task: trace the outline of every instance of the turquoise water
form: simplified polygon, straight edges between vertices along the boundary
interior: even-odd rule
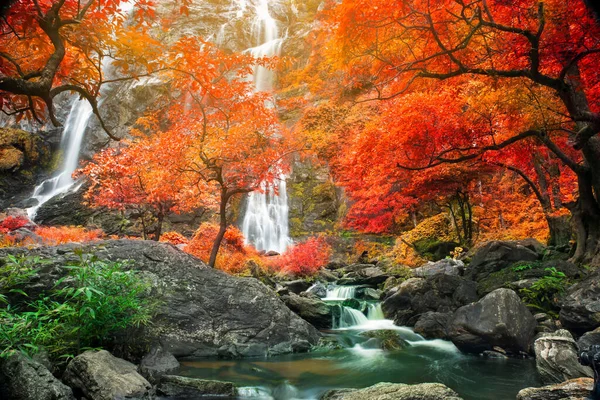
[[[522,388],[539,385],[534,361],[514,359],[489,359],[481,357],[464,355],[458,352],[452,343],[440,340],[426,341],[413,341],[411,346],[402,350],[392,351],[363,348],[359,343],[352,345],[352,341],[360,341],[358,331],[347,330],[338,333],[343,341],[352,347],[336,350],[303,354],[296,354],[260,359],[230,360],[206,360],[183,363],[182,375],[199,378],[231,381],[242,387],[252,387],[261,389],[244,389],[241,398],[272,399],[316,399],[329,388],[362,388],[381,382],[408,383],[441,382],[452,388],[466,400],[514,400],[517,393]],[[414,334],[407,330],[402,336],[412,339]]]

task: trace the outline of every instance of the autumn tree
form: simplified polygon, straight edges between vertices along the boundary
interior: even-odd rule
[[[327,43],[322,47],[343,77],[344,93],[359,91],[358,101],[379,101],[387,104],[389,115],[378,122],[382,132],[389,127],[401,131],[416,123],[422,127],[421,120],[408,121],[394,110],[407,101],[407,96],[423,96],[419,109],[424,105],[439,106],[439,114],[457,121],[456,130],[445,131],[434,124],[414,135],[398,135],[391,144],[399,149],[392,158],[399,170],[423,170],[445,164],[456,164],[478,160],[488,162],[517,143],[531,142],[541,146],[573,174],[577,181],[577,196],[574,202],[564,204],[571,212],[577,243],[574,259],[591,261],[600,249],[600,138],[596,137],[600,130],[599,95],[600,28],[582,0],[565,2],[556,0],[544,2],[525,0],[514,2],[483,0],[468,2],[444,0],[429,2],[417,0],[399,2],[387,0],[368,1],[356,0],[329,4],[320,34]],[[476,102],[491,92],[498,101],[504,93],[517,93],[515,104],[524,105],[526,110],[511,113],[504,112],[485,123],[485,118],[474,118],[475,112],[483,110]],[[454,89],[455,96],[441,103],[436,102],[436,92]],[[530,93],[530,104],[518,99],[526,93]],[[534,157],[525,147],[523,158]],[[398,147],[397,138],[403,138],[405,145]]]
[[[61,94],[67,92],[74,93],[88,101],[105,131],[114,138],[105,124],[98,107],[98,99],[102,85],[115,81],[115,77],[107,78],[103,70],[103,63],[110,62],[118,69],[132,63],[150,68],[116,77],[117,80],[134,78],[138,73],[147,73],[151,68],[152,61],[160,51],[160,45],[146,34],[147,24],[144,19],[152,15],[152,3],[147,0],[134,0],[130,2],[123,0],[14,0],[0,21],[0,108],[6,115],[14,115],[19,119],[26,117],[42,124],[48,118],[56,127],[61,125],[55,114],[55,99]],[[135,23],[126,24],[127,13],[123,10],[126,3],[136,8]]]

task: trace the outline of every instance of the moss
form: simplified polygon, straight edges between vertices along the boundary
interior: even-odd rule
[[[376,330],[374,331],[369,331],[362,334],[363,337],[378,339],[380,342],[380,347],[384,350],[400,350],[405,348],[410,345],[403,339],[400,336],[396,331],[390,330]]]

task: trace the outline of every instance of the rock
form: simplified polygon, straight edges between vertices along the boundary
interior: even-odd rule
[[[357,293],[356,294],[358,298],[366,300],[379,300],[381,297],[383,293],[381,290],[379,290],[368,287],[366,288],[357,289]]]
[[[25,290],[32,299],[43,291],[51,290],[57,280],[67,273],[63,266],[79,260],[74,250],[92,251],[100,260],[132,260],[127,267],[139,271],[141,275],[153,283],[149,296],[160,303],[160,308],[149,325],[136,332],[135,337],[127,336],[123,345],[136,355],[142,357],[152,345],[159,343],[177,358],[262,356],[309,350],[311,346],[318,342],[320,335],[317,330],[286,307],[275,293],[254,278],[233,277],[221,271],[208,267],[196,258],[177,249],[169,244],[137,240],[110,240],[84,244],[70,244],[53,247],[0,249],[0,258],[9,254],[26,254],[52,260],[38,270],[39,280]]]
[[[312,283],[306,281],[306,280],[299,279],[297,280],[289,281],[285,281],[281,282],[281,285],[288,289],[291,293],[299,294],[309,289],[312,285]]]
[[[319,298],[323,298],[326,297],[327,293],[327,288],[323,283],[319,282],[318,282],[309,287],[306,291],[306,293],[311,293],[315,295]]]
[[[325,269],[321,269],[318,273],[318,278],[324,281],[329,282],[333,282],[340,278],[340,276],[336,273],[338,272],[333,272],[329,270]]]
[[[461,307],[455,313],[449,325],[448,334],[453,343],[462,351],[469,353],[480,353],[486,350],[492,350],[493,346],[498,346],[513,354],[523,352],[527,353],[537,324],[531,313],[513,290],[505,289],[497,289],[486,296],[478,302]]]
[[[288,307],[302,318],[314,326],[318,329],[330,329],[332,326],[332,307],[324,302],[317,298],[299,296],[291,292],[290,294],[281,296],[281,299]]]
[[[177,372],[180,368],[180,364],[175,357],[161,346],[155,346],[147,355],[143,357],[140,363],[139,370],[140,374],[150,382],[154,384],[158,383],[161,377],[165,375],[171,375]]]
[[[403,349],[409,346],[409,343],[405,340],[401,338],[397,331],[391,330],[374,330],[363,332],[361,335],[368,338],[373,343],[370,345],[364,343],[361,345],[365,348],[378,348],[384,350],[398,350]]]
[[[520,391],[517,395],[517,400],[588,400],[593,387],[593,379],[587,378],[578,378],[554,385],[546,386],[538,388],[527,388]]]
[[[426,278],[411,278],[405,281],[391,294],[386,297],[382,305],[382,309],[386,317],[393,319],[397,325],[414,325],[420,315],[430,311],[444,313],[452,312],[465,305],[478,300],[476,289],[476,283],[457,276],[439,274]]]
[[[550,334],[542,334],[534,343],[534,347],[536,358],[536,366],[543,384],[559,383],[571,379],[583,377],[593,377],[593,372],[591,368],[582,366],[578,360],[578,350],[577,345],[571,334],[565,330],[559,330]]]
[[[56,379],[48,369],[40,363],[28,358],[24,355],[20,353],[15,353],[7,358],[0,359],[0,398],[4,399],[19,400],[75,400],[72,390],[67,386]]]
[[[462,400],[455,392],[442,384],[436,383],[426,383],[414,385],[387,383],[380,383],[363,389],[337,389],[326,392],[321,398],[321,400],[363,400],[367,399],[382,400]]]
[[[367,268],[371,268],[375,266],[373,264],[361,263],[354,263],[356,264],[351,264],[344,267],[344,271],[347,273],[352,272],[357,272]]]
[[[472,258],[471,262],[465,272],[465,277],[477,281],[481,280],[490,274],[501,270],[518,261],[535,261],[540,258],[539,253],[533,249],[544,248],[540,243],[538,247],[534,242],[528,241],[492,241],[487,243],[476,251]]]
[[[347,273],[336,283],[339,285],[368,285],[375,286],[383,282],[389,278],[389,276],[379,268],[372,265],[369,265],[368,267]]]
[[[577,344],[579,352],[588,350],[592,345],[600,345],[600,327],[594,331],[588,332],[583,335],[578,339]]]
[[[271,250],[263,254],[267,257],[273,257],[278,256],[281,254],[275,251]]]
[[[448,335],[447,331],[448,325],[452,316],[452,313],[442,313],[429,311],[420,316],[414,327],[414,332],[428,339],[447,339]]]
[[[413,270],[414,276],[419,277],[427,277],[432,276],[438,274],[442,274],[459,276],[463,274],[465,267],[464,263],[460,260],[448,259],[443,259],[436,262],[430,262],[420,267]]]
[[[567,289],[567,291],[561,303],[561,308],[559,316],[563,326],[571,331],[582,334],[600,327],[600,269],[597,269],[595,272],[585,279]]]
[[[126,397],[133,398],[139,398],[144,396],[148,393],[152,386],[147,380],[137,373],[135,365],[114,356],[104,349],[100,351],[87,351],[70,361],[64,373],[63,381],[76,391],[90,400],[115,400]]]
[[[232,398],[237,395],[237,390],[234,384],[230,382],[225,382],[213,380],[204,380],[172,375],[164,375],[156,389],[158,393],[165,396],[172,396],[178,399],[196,399],[205,396],[229,396],[226,398]]]

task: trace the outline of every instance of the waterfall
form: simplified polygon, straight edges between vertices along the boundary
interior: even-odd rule
[[[368,320],[373,321],[381,320],[385,320],[385,317],[382,310],[381,302],[376,302],[378,303],[370,304],[368,308],[367,315]]]
[[[367,318],[361,311],[348,307],[342,306],[339,319],[336,328],[347,328],[365,325],[369,322]]]
[[[260,191],[253,192],[248,195],[246,211],[242,223],[242,230],[247,244],[252,244],[258,251],[274,251],[282,254],[291,243],[289,235],[288,205],[285,176],[281,176],[274,184],[270,185],[263,184]],[[285,37],[281,37],[277,23],[270,13],[268,0],[255,0],[254,8],[255,16],[252,25],[252,33],[256,46],[247,50],[256,58],[278,56]],[[274,72],[258,65],[254,70],[253,79],[256,91],[267,91],[272,90],[275,77]],[[238,15],[242,15],[247,6],[246,1],[237,1]]]
[[[326,301],[344,300],[348,299],[355,298],[356,292],[357,287],[353,286],[328,286],[326,297],[322,299]]]
[[[275,190],[272,184],[267,187],[264,183],[261,188],[261,192],[253,192],[248,195],[247,206],[242,225],[242,229],[246,242],[253,245],[258,251],[275,251],[282,254],[291,242],[289,237],[288,216],[288,209],[285,177],[282,177],[274,183],[278,186]]]
[[[37,204],[27,209],[28,216],[32,220],[34,219],[38,209],[45,203],[52,198],[69,190],[74,183],[72,175],[78,165],[80,149],[87,125],[92,114],[92,108],[88,101],[83,99],[78,99],[73,102],[64,129],[60,147],[63,154],[63,163],[59,171],[52,177],[44,181],[35,188],[31,199],[37,200]]]

